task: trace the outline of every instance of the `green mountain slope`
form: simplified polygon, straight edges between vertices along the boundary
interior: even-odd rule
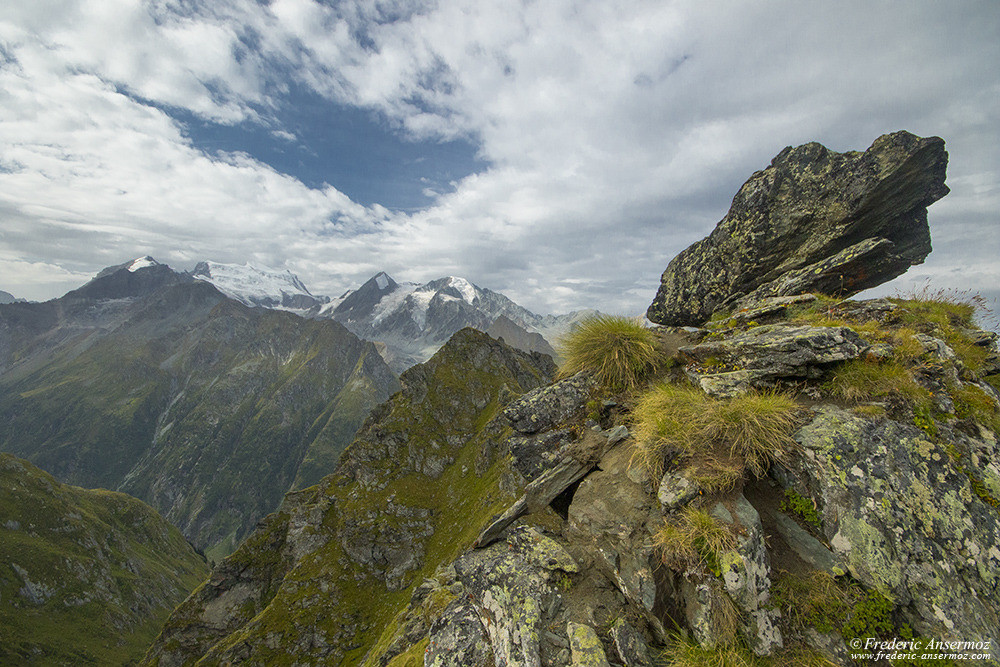
[[[311,484],[330,471],[369,410],[398,389],[398,382],[371,344],[361,341],[336,322],[306,320],[285,312],[248,308],[223,296],[212,286],[173,274],[135,284],[135,276],[166,268],[154,267],[131,273],[125,269],[96,280],[59,300],[15,311],[0,309],[0,348],[6,350],[7,367],[0,377],[0,449],[25,457],[68,483],[121,490],[150,503],[213,559],[226,555],[293,486]]]
[[[128,664],[138,658],[158,631],[168,613],[208,574],[208,565],[183,538],[180,532],[145,504],[124,494],[100,490],[86,490],[62,484],[28,462],[0,453],[0,664],[96,664],[107,665]]]
[[[406,606],[414,587],[469,545],[487,522],[515,498],[519,487],[502,444],[508,428],[494,418],[511,399],[547,381],[555,370],[549,357],[517,351],[475,330],[463,329],[427,362],[403,373],[404,390],[375,410],[343,456],[338,471],[315,486],[288,495],[278,512],[267,517],[256,530],[173,615],[147,657],[148,664],[282,664],[355,664],[376,646],[391,640],[392,619]]]

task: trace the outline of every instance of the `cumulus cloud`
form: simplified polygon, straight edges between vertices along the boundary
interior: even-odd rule
[[[50,1],[0,10],[0,42],[7,60],[0,68],[0,201],[16,223],[0,240],[4,253],[81,271],[123,261],[122,252],[150,252],[163,261],[258,261],[295,270],[315,292],[337,293],[383,268],[404,281],[462,274],[544,313],[589,306],[617,312],[640,312],[653,297],[660,273],[674,254],[712,230],[741,183],[785,146],[818,139],[834,150],[863,150],[880,134],[902,128],[948,140],[952,194],[930,210],[936,250],[925,267],[951,286],[997,278],[998,119],[1000,8],[990,1],[953,6],[930,3],[757,3],[543,0],[531,3],[343,1],[330,5],[311,0],[239,1],[175,4],[134,0],[61,4]],[[208,154],[193,147],[171,109],[179,108],[213,123],[264,123],[279,142],[293,142],[302,134],[279,126],[282,97],[294,83],[337,103],[366,108],[413,141],[473,140],[488,167],[457,182],[425,209],[409,213],[358,205],[334,188],[312,189],[245,154]],[[91,239],[87,251],[60,249],[59,236]],[[16,279],[0,287],[16,293]]]

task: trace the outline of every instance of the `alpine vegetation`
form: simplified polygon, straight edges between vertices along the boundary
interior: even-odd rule
[[[636,390],[652,372],[659,356],[656,335],[634,318],[606,315],[598,315],[582,321],[560,341],[558,348],[564,360],[560,370],[560,377],[567,377],[582,371],[590,371],[599,383],[614,392]]]

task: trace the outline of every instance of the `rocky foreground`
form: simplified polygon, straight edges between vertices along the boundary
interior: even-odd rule
[[[852,664],[851,649],[858,640],[1000,641],[1000,364],[994,335],[974,327],[974,304],[941,298],[846,301],[845,295],[897,274],[929,253],[925,206],[945,193],[943,141],[899,133],[880,138],[867,153],[836,155],[815,144],[783,151],[769,168],[750,179],[714,235],[670,264],[650,317],[687,326],[655,329],[656,354],[636,392],[614,392],[588,371],[555,381],[549,357],[516,351],[478,331],[461,330],[431,360],[403,374],[403,390],[373,412],[331,476],[287,499],[171,616],[143,664],[454,665]],[[762,253],[721,274],[715,254],[747,239],[793,238],[777,257]],[[810,292],[828,290],[833,271],[844,291],[835,297]]]

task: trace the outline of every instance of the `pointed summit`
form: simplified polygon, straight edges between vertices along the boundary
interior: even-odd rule
[[[381,300],[398,289],[399,285],[386,272],[379,272],[367,281],[361,287],[347,295],[334,311],[334,318],[341,322],[348,321],[359,321],[370,317]]]

